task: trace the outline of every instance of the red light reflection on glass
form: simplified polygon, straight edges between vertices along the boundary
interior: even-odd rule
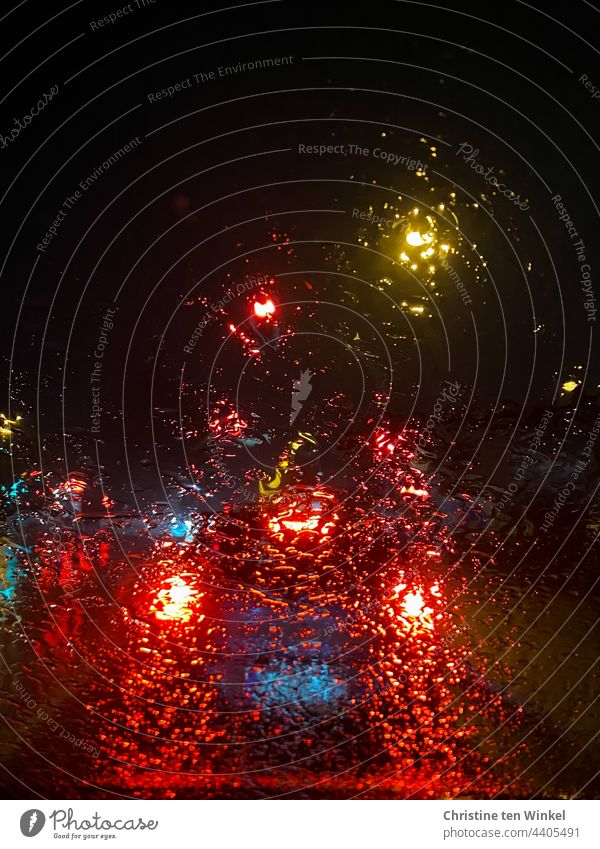
[[[178,577],[172,577],[165,581],[166,586],[158,592],[151,606],[150,610],[158,620],[167,620],[183,622],[189,622],[194,612],[194,608],[199,600],[199,594],[197,590],[190,586],[182,579]],[[198,615],[198,622],[203,619],[203,615]]]
[[[259,301],[254,302],[254,313],[256,317],[261,318],[267,318],[275,313],[275,305],[273,301],[269,297],[263,304]]]

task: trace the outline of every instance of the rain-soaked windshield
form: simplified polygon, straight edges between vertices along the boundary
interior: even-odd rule
[[[11,319],[0,442],[0,782],[3,798],[182,799],[556,799],[599,795],[598,584],[600,377],[592,330],[596,314],[588,269],[599,267],[591,197],[561,158],[563,123],[557,102],[553,144],[519,111],[519,130],[495,111],[513,108],[459,81],[479,79],[472,53],[451,41],[418,61],[421,38],[398,35],[403,15],[390,8],[391,30],[363,39],[367,9],[344,31],[333,11],[311,8],[291,31],[245,12],[178,27],[164,43],[144,34],[193,12],[142,5],[94,29],[102,10],[82,12],[80,52],[57,70],[57,89],[0,151],[17,169],[52,130],[75,115],[19,183],[2,249]],[[439,41],[446,26],[429,19],[427,34]],[[513,37],[498,25],[499,52]],[[426,25],[407,7],[410,28]],[[502,85],[487,64],[489,87]],[[242,42],[237,36],[277,27]],[[516,99],[526,82],[511,80]]]

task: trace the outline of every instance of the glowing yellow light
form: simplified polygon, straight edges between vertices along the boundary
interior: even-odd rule
[[[410,311],[417,314],[421,314],[425,311],[423,306],[412,306],[411,308],[410,306]]]
[[[422,273],[425,279],[423,282],[430,283],[431,277],[436,274],[439,260],[443,263],[446,256],[455,250],[449,243],[439,244],[438,224],[434,216],[426,214],[415,206],[408,214],[408,225],[403,230],[403,242],[404,250],[400,250],[400,261],[414,272]],[[437,209],[441,210],[446,208],[444,204],[438,204]]]
[[[290,442],[282,454],[277,466],[274,470],[273,476],[264,478],[258,481],[259,493],[262,496],[269,497],[278,491],[282,486],[286,475],[291,467],[291,461],[293,461],[296,453],[302,445],[306,442],[316,445],[315,439],[308,432],[298,432],[298,437]]]
[[[562,389],[566,391],[567,392],[571,392],[577,388],[579,384],[578,383],[578,382],[573,380],[569,380],[562,385]]]
[[[408,244],[414,247],[419,247],[425,244],[425,240],[418,231],[411,231],[406,235],[406,240]]]
[[[1,424],[0,425],[0,435],[6,437],[13,435],[13,432],[11,428],[12,425],[17,425],[21,421],[22,417],[19,415],[13,420],[9,419],[4,413],[0,413]]]

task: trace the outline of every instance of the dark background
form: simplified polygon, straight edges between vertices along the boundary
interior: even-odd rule
[[[588,6],[578,6],[577,37],[543,12],[515,2],[483,9],[479,4],[380,3],[354,9],[327,4],[261,3],[213,13],[206,3],[193,18],[186,4],[155,2],[94,33],[88,23],[117,8],[112,4],[82,2],[62,11],[28,3],[6,15],[2,30],[9,52],[3,59],[3,132],[54,82],[60,92],[14,143],[2,151],[5,341],[12,354],[13,406],[38,407],[44,428],[71,427],[89,427],[87,404],[80,403],[88,388],[91,349],[103,311],[117,299],[118,318],[105,365],[105,428],[122,407],[121,392],[131,405],[132,427],[139,435],[147,430],[151,383],[157,406],[176,407],[185,342],[204,308],[179,306],[189,296],[215,298],[249,273],[288,274],[278,293],[282,300],[306,296],[305,279],[314,281],[310,296],[338,303],[353,288],[355,307],[381,324],[389,307],[372,289],[331,275],[338,267],[372,282],[390,270],[390,263],[357,248],[357,226],[348,212],[420,190],[413,174],[370,158],[298,156],[298,143],[351,143],[374,147],[386,131],[386,149],[419,156],[440,174],[426,190],[439,202],[455,181],[478,201],[486,185],[454,152],[464,140],[480,150],[478,161],[506,172],[505,182],[530,201],[525,213],[503,198],[482,202],[485,210],[457,209],[461,227],[486,260],[493,278],[470,285],[476,326],[451,285],[438,301],[453,356],[449,367],[442,323],[401,319],[395,330],[417,337],[391,346],[395,360],[395,415],[406,416],[415,400],[427,410],[447,373],[488,402],[507,398],[521,406],[553,397],[558,383],[577,365],[590,365],[585,388],[595,392],[598,377],[572,247],[549,197],[559,192],[586,244],[592,271],[597,267],[595,228],[597,103],[577,80],[585,72],[593,79],[598,54],[581,41],[597,25],[598,13]],[[193,86],[170,99],[149,105],[146,95],[201,71],[264,56],[294,56],[292,66],[242,73]],[[144,143],[104,174],[71,211],[44,255],[35,248],[66,197],[100,162],[137,135]],[[223,328],[214,322],[186,366],[186,383],[203,386]],[[239,351],[228,351],[220,380],[236,382],[240,367]],[[397,299],[421,294],[396,267]],[[273,246],[273,232],[299,243],[291,256]],[[345,215],[290,212],[302,209],[347,210]],[[336,317],[324,315],[317,323],[335,333]],[[230,316],[245,314],[243,298],[232,305]],[[437,138],[438,157],[425,157]]]
[[[360,729],[380,727],[369,714],[347,727],[342,719],[355,690],[336,695],[337,684],[382,669],[402,640],[378,628],[403,568],[413,582],[444,583],[447,618],[459,641],[443,644],[426,632],[420,657],[469,654],[452,728],[460,730],[473,691],[517,720],[511,733],[492,710],[474,723],[494,740],[488,760],[500,778],[461,795],[598,795],[597,712],[598,599],[595,542],[600,526],[598,445],[548,532],[540,528],[579,460],[598,415],[599,365],[594,323],[588,321],[574,246],[550,198],[559,193],[584,242],[596,293],[599,101],[578,80],[583,73],[600,87],[597,36],[600,12],[587,2],[562,5],[390,2],[362,4],[259,2],[229,8],[156,0],[95,31],[89,26],[124,3],[26,3],[0,12],[0,131],[4,136],[53,84],[60,90],[37,118],[0,152],[1,277],[3,305],[2,412],[23,417],[0,447],[3,533],[28,544],[36,556],[1,560],[8,586],[0,613],[5,664],[0,749],[9,794],[204,794],[207,762],[187,750],[188,720],[175,713],[156,776],[146,770],[163,704],[181,706],[172,674],[187,674],[191,650],[214,655],[216,673],[234,681],[242,718],[235,734],[228,725],[228,688],[209,684],[191,697],[196,734],[215,719],[225,742],[215,765],[229,776],[232,763],[249,785],[226,788],[228,798],[283,793],[278,774],[254,789],[254,765],[323,753],[296,782],[303,794],[340,765],[327,754]],[[311,579],[317,600],[292,585],[312,555],[273,541],[268,519],[279,503],[258,499],[257,475],[271,472],[299,431],[314,435],[285,483],[308,485],[308,511],[318,476],[327,478],[339,518]],[[400,262],[409,210],[434,208],[439,237],[470,298],[468,305],[439,263],[433,278]],[[300,738],[299,750],[269,743],[281,705],[306,700],[308,728],[320,714],[323,683],[333,692],[331,737]],[[182,573],[203,585],[206,619],[164,624],[147,611],[166,580]],[[13,691],[17,679],[56,717],[97,742],[104,754],[91,765],[27,712]],[[421,455],[397,452],[387,466],[372,438],[379,422],[400,450],[403,426],[422,434],[447,380],[460,386],[456,403],[444,402]],[[298,145],[377,146],[427,163],[427,177],[369,156],[300,154]],[[36,247],[79,182],[135,137],[142,142],[84,192],[42,254]],[[193,86],[152,104],[147,95],[217,67],[287,56],[292,64],[237,73]],[[240,765],[227,735],[252,738],[255,677],[276,705],[257,732],[262,749]],[[530,206],[526,212],[493,192],[456,152],[464,141]],[[363,737],[364,751],[341,745],[344,769],[367,763],[363,777],[335,790],[343,798],[380,783],[367,764],[379,745]],[[116,311],[102,357],[99,430],[93,430],[91,378],[106,309]],[[245,442],[236,434],[213,440],[209,422],[233,406],[248,425]],[[341,629],[303,643],[305,610],[319,620],[322,606]],[[313,387],[292,427],[289,419],[294,381],[308,369]],[[224,470],[254,494],[231,520]],[[489,763],[475,746],[455,787],[466,788]],[[409,716],[417,756],[405,796],[421,790],[423,741]],[[400,218],[391,233],[352,217],[354,209]],[[345,620],[362,602],[358,645],[346,651]],[[229,657],[260,653],[264,667],[244,678]],[[253,300],[270,296],[277,306],[272,322],[253,318]],[[75,471],[86,495],[75,506],[63,483]],[[152,624],[154,676],[145,676],[147,622]],[[532,437],[549,407],[553,418],[534,452]],[[23,498],[9,491],[20,473],[30,476]],[[429,490],[423,498],[399,489],[420,480]],[[207,316],[211,318],[190,354],[191,333]],[[293,577],[278,599],[281,562]],[[274,663],[270,625],[282,619]],[[246,592],[268,576],[270,596]],[[384,693],[393,715],[402,690]],[[238,294],[216,313],[212,309],[230,290]],[[271,282],[240,292],[258,274]],[[510,788],[521,772],[532,787]],[[457,793],[444,778],[435,793]],[[436,688],[427,706],[437,722]],[[162,558],[165,538],[178,557]],[[132,778],[119,772],[131,756]],[[517,479],[514,499],[500,501]],[[203,780],[190,786],[187,767]],[[290,643],[300,647],[287,668]],[[394,751],[384,775],[399,765]]]

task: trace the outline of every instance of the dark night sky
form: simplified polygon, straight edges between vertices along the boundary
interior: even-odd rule
[[[598,55],[557,23],[520,2],[482,9],[481,4],[457,3],[425,8],[420,3],[392,2],[351,8],[319,3],[296,7],[284,2],[260,3],[212,14],[206,4],[194,19],[187,5],[156,1],[94,31],[89,24],[116,10],[113,4],[79,2],[32,35],[29,5],[7,17],[11,43],[27,38],[3,60],[4,132],[51,84],[59,87],[57,96],[20,136],[3,150],[6,343],[14,345],[12,401],[33,411],[39,381],[41,418],[50,431],[60,425],[62,381],[66,427],[89,427],[86,396],[94,345],[104,310],[116,299],[117,319],[104,365],[103,398],[115,428],[123,392],[141,442],[148,438],[149,406],[176,407],[183,360],[191,390],[203,388],[227,321],[246,318],[247,299],[236,299],[226,317],[212,323],[189,359],[181,349],[206,307],[179,304],[189,298],[215,300],[249,274],[276,275],[279,300],[318,299],[318,316],[281,316],[295,331],[332,333],[352,343],[359,321],[323,307],[322,300],[347,305],[401,342],[388,339],[394,368],[393,414],[403,417],[413,405],[426,410],[446,375],[470,387],[486,402],[508,399],[521,406],[552,398],[559,382],[590,360],[586,389],[593,394],[599,382],[573,247],[550,199],[559,192],[584,241],[592,270],[596,268],[596,115],[600,105],[577,79],[583,72],[593,79]],[[421,297],[421,285],[387,258],[357,246],[359,237],[378,250],[376,229],[359,232],[350,210],[375,208],[402,195],[437,204],[457,185],[460,202],[456,209],[461,231],[487,261],[488,279],[470,283],[471,311],[448,284],[437,302],[440,314],[428,322],[397,314],[388,328],[389,302],[370,285],[391,272],[394,300]],[[412,173],[369,156],[300,156],[298,144],[381,145],[384,132],[386,149],[427,160],[430,174],[427,188]],[[475,211],[468,200],[480,201],[486,184],[456,153],[462,141],[479,150],[478,161],[503,173],[507,184],[530,203],[525,213],[503,198],[488,198]],[[35,249],[65,200],[106,157],[136,137],[137,149],[104,173],[75,203],[44,253]],[[227,345],[214,375],[221,390],[231,390],[245,361],[242,349]],[[263,378],[262,396],[275,415],[287,369],[286,352]],[[293,57],[289,65],[219,76],[218,67],[274,56]],[[366,379],[377,382],[386,368],[376,335],[365,326],[360,337],[377,359]],[[321,390],[326,396],[340,380],[324,351]],[[577,30],[582,33],[597,24],[597,12],[581,6]],[[191,81],[171,98],[150,101],[148,96],[184,80]],[[283,237],[295,244],[291,255],[277,246]],[[196,83],[193,75],[212,71],[216,78]],[[23,68],[44,62],[24,80]],[[40,6],[40,23],[51,15]]]

